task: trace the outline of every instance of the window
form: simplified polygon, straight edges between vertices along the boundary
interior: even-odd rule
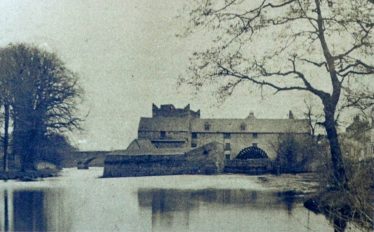
[[[204,130],[208,131],[209,129],[210,131],[210,124],[209,123],[205,123],[204,126]]]
[[[225,146],[225,150],[231,150],[231,144],[230,143],[226,143]]]
[[[257,147],[258,144],[256,143],[252,143],[253,148],[254,147]]]
[[[225,156],[226,160],[230,160],[230,154],[226,154]]]
[[[252,134],[253,138],[258,138],[258,133],[254,133]]]
[[[160,134],[160,138],[165,138],[166,136],[166,132],[165,131],[161,131]]]
[[[224,134],[224,139],[230,139],[231,138],[231,134],[229,133],[224,133],[223,136]]]
[[[192,135],[192,139],[197,139],[197,133],[193,132]]]
[[[243,131],[247,130],[246,129],[246,124],[244,123],[243,122],[240,126],[240,130]]]
[[[192,142],[191,145],[191,147],[197,147],[197,144],[194,142]]]

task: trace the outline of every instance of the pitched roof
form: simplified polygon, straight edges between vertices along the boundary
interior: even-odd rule
[[[216,132],[239,133],[247,132],[250,133],[285,133],[289,132],[296,133],[308,133],[309,131],[307,120],[283,119],[258,119],[253,118],[249,119],[193,119],[191,128],[193,132]],[[209,130],[205,130],[205,125],[209,123]]]
[[[151,118],[141,117],[140,120],[138,130],[141,131],[177,131],[182,132],[180,131],[188,132],[189,130],[189,120],[188,118],[176,117],[159,117]]]
[[[162,155],[179,155],[184,154],[187,150],[188,152],[189,148],[156,148],[149,139],[134,139],[130,144],[125,151],[123,151],[119,154],[124,155]]]
[[[301,119],[259,119],[255,118],[237,119],[211,119],[191,118],[163,117],[147,118],[141,117],[139,125],[139,131],[170,131],[189,132],[190,122],[191,124],[191,132],[204,132],[237,133],[285,133],[289,132],[294,133],[309,133],[309,128],[307,120]],[[205,125],[209,124],[209,130],[205,130]]]
[[[129,145],[126,150],[127,151],[136,151],[140,150],[145,151],[151,151],[156,150],[156,148],[151,142],[149,139],[134,139]]]

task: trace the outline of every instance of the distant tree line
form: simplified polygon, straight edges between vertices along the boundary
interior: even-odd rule
[[[82,90],[78,84],[77,74],[68,69],[64,63],[55,54],[31,45],[23,44],[12,44],[0,49],[0,95],[1,111],[4,117],[3,122],[3,137],[4,169],[7,168],[8,155],[10,154],[14,157],[20,157],[20,167],[22,171],[34,169],[35,161],[49,157],[49,161],[57,161],[50,157],[59,149],[61,149],[61,144],[67,145],[66,139],[62,133],[75,128],[79,128],[80,118],[76,116],[77,108],[77,101],[82,97]]]

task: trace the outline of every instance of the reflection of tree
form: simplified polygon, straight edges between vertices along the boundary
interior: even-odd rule
[[[319,193],[318,197],[310,199],[303,204],[308,209],[317,214],[322,214],[333,224],[335,232],[344,232],[346,228],[348,223],[356,227],[360,231],[371,231],[374,225],[372,216],[374,212],[373,210],[365,211],[366,209],[357,207],[353,208],[352,200],[356,200],[354,195],[350,196],[344,195],[339,192],[324,192],[320,194]],[[364,201],[360,203],[366,204],[366,200],[360,198],[360,200]],[[367,204],[372,204],[371,202]]]
[[[13,205],[14,231],[47,231],[46,216],[44,212],[44,192],[40,191],[17,191],[13,193]]]
[[[5,232],[9,231],[9,214],[8,197],[8,191],[6,190],[4,190],[4,230]]]

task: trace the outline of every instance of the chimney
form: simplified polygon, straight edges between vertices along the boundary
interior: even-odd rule
[[[290,109],[288,116],[289,119],[295,119],[295,118],[292,111]]]
[[[156,106],[153,102],[152,104],[152,117],[156,117],[157,115],[158,108],[157,105]]]
[[[253,111],[250,111],[249,116],[248,114],[247,119],[255,119],[255,116]]]

